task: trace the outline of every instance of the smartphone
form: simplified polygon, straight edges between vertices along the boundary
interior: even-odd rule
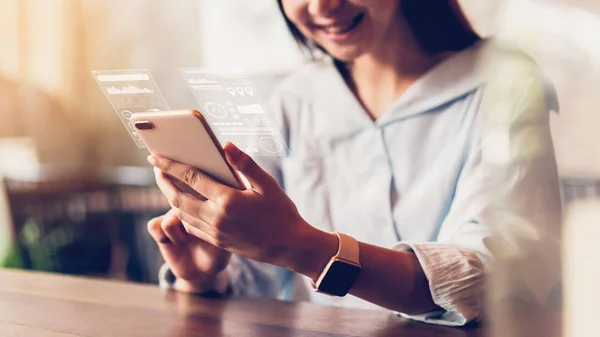
[[[239,174],[231,167],[225,157],[224,151],[209,124],[200,112],[193,110],[178,110],[171,111],[144,113],[134,113],[130,120],[131,125],[137,132],[151,154],[163,157],[194,167],[207,174],[217,181],[224,184],[241,190],[245,189],[245,185]]]

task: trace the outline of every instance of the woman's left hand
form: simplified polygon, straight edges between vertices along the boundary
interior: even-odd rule
[[[186,231],[216,246],[251,259],[281,266],[314,278],[318,275],[331,256],[335,255],[337,247],[337,239],[335,235],[318,230],[307,223],[300,215],[296,207],[272,177],[258,166],[249,156],[241,151],[231,142],[224,147],[227,159],[232,166],[247,178],[251,186],[245,190],[240,190],[221,184],[197,169],[165,158],[150,156],[149,161],[154,166],[157,184],[173,208],[177,210],[176,215],[179,219],[187,223]],[[173,178],[187,185],[204,197],[196,196],[182,191],[173,183]]]

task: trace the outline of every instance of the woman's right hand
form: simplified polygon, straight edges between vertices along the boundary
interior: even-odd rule
[[[164,215],[153,219],[148,222],[148,231],[156,242],[165,261],[170,267],[177,280],[175,287],[178,290],[190,292],[203,292],[209,290],[213,290],[218,282],[217,277],[227,266],[231,257],[231,253],[216,247],[188,233],[183,223],[175,215],[175,211],[171,210]]]

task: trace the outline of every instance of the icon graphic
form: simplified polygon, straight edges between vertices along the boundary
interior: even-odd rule
[[[133,115],[133,113],[131,111],[127,110],[123,110],[121,114],[125,119],[130,120]]]
[[[225,118],[227,115],[227,109],[218,103],[210,102],[206,104],[205,105],[205,111],[211,116],[215,118]]]
[[[229,87],[225,90],[234,97],[238,94],[243,97],[244,96],[247,94],[251,96],[254,96],[254,92],[252,88],[250,87]]]
[[[266,151],[275,154],[279,153],[283,150],[283,146],[275,139],[271,137],[264,137],[259,139],[259,146]]]

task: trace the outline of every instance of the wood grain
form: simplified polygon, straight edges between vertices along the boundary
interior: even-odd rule
[[[250,336],[265,337],[288,336],[398,336],[475,337],[483,335],[482,328],[459,329],[431,326],[408,321],[386,312],[316,306],[308,303],[297,303],[239,298],[223,300],[205,299],[174,292],[161,291],[159,287],[79,278],[31,272],[0,270],[0,336],[62,337],[73,336],[107,337],[128,336],[136,337],[169,336]]]
[[[29,336],[42,337],[77,337],[77,335],[63,333],[47,330],[28,327],[11,324],[0,323],[0,337],[25,337]]]

